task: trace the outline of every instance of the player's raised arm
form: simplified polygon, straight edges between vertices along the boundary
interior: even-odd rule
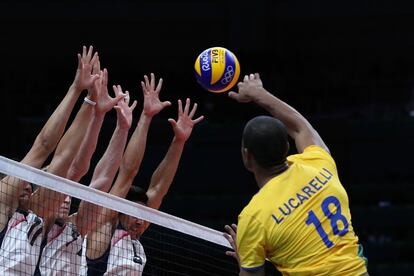
[[[152,73],[150,81],[147,76],[144,76],[144,80],[141,84],[143,90],[144,100],[143,109],[137,125],[129,141],[122,159],[118,175],[113,186],[110,190],[110,193],[121,198],[125,198],[132,184],[133,180],[137,174],[144,155],[149,127],[153,117],[161,111],[165,107],[172,104],[167,101],[162,103],[159,99],[159,95],[162,85],[162,78],[155,86],[155,77]],[[101,257],[107,248],[110,242],[112,234],[113,221],[117,218],[118,212],[106,208],[102,208],[99,215],[96,229],[88,234],[87,253],[87,257],[94,259]]]
[[[85,101],[81,107],[70,127],[60,141],[57,147],[56,151],[47,172],[60,176],[66,177],[71,164],[77,152],[88,127],[88,123],[92,118],[95,106]],[[63,195],[54,191],[40,188],[33,195],[31,201],[31,208],[36,214],[45,219],[54,216],[54,212],[59,209],[60,204],[63,200]],[[93,65],[96,60],[96,55],[92,56],[92,48],[91,46],[86,54],[85,48],[80,61],[80,65],[78,69],[82,78],[85,78],[85,83],[91,85],[95,82],[96,78],[92,73],[92,69]],[[96,102],[97,97],[96,93],[92,93],[89,100]]]
[[[108,93],[107,85],[108,83],[108,72],[105,68],[103,71],[99,72],[100,76],[99,78],[90,89],[94,91],[89,92],[97,95],[93,118],[89,123],[88,129],[76,156],[73,161],[68,172],[67,178],[78,182],[87,172],[89,169],[91,157],[95,151],[100,131],[106,114],[126,95],[121,92],[117,94],[118,90],[115,91],[115,96],[113,99]]]
[[[170,101],[160,102],[159,95],[162,85],[162,78],[159,81],[156,87],[155,84],[155,77],[152,73],[150,81],[147,76],[144,76],[145,82],[141,82],[144,98],[144,106],[137,126],[128,144],[121,164],[118,176],[111,190],[111,194],[124,198],[128,192],[133,180],[138,172],[144,155],[149,127],[153,117],[161,111],[164,107],[171,105]]]
[[[63,134],[72,111],[76,103],[82,92],[87,88],[89,84],[96,80],[98,76],[94,75],[87,78],[85,77],[82,58],[87,56],[86,46],[85,48],[84,46],[82,56],[78,53],[78,65],[75,78],[68,91],[62,101],[50,117],[36,138],[34,143],[29,151],[21,162],[28,165],[38,168],[40,168],[48,157],[55,149]],[[17,206],[17,200],[24,185],[22,181],[13,177],[6,176],[1,182],[0,187],[0,205],[14,210]],[[2,209],[0,213],[5,214],[9,212]],[[94,55],[92,62],[97,58]],[[88,50],[92,53],[92,47]]]
[[[183,109],[181,100],[178,100],[178,120],[171,119],[167,120],[171,123],[175,135],[166,155],[153,174],[151,180],[147,193],[148,200],[147,205],[152,208],[158,209],[159,208],[164,197],[167,193],[176,173],[185,143],[189,138],[192,132],[194,125],[200,122],[205,116],[201,116],[193,120],[193,118],[197,109],[197,104],[196,102],[190,112],[191,103],[189,98],[187,100],[184,109]]]
[[[308,145],[317,145],[329,152],[329,150],[317,132],[307,120],[298,111],[269,92],[264,88],[262,82],[258,73],[245,76],[243,82],[238,83],[238,93],[232,91],[229,93],[229,97],[243,103],[253,102],[264,108],[276,118],[280,120],[286,126],[288,133],[295,141],[297,150],[301,153]]]
[[[109,144],[105,152],[95,168],[92,178],[90,186],[101,191],[108,192],[113,182],[116,173],[120,165],[125,147],[129,129],[130,129],[132,122],[132,113],[138,101],[134,101],[130,107],[129,104],[129,94],[126,90],[126,97],[118,102],[115,108],[117,112],[117,124]],[[76,224],[80,233],[85,236],[96,225],[97,215],[100,208],[93,204],[85,201],[81,201],[76,217]],[[113,86],[116,95],[122,95],[122,91],[121,86]]]

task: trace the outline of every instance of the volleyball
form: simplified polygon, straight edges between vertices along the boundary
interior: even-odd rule
[[[227,49],[222,47],[214,47],[204,50],[197,58],[194,67],[197,81],[203,88],[211,92],[216,93],[224,92],[232,88],[238,81],[240,73],[240,68],[239,61],[233,53]]]

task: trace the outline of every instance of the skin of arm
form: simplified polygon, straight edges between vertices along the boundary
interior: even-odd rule
[[[111,139],[106,151],[98,163],[94,171],[91,182],[90,187],[104,192],[108,192],[121,162],[127,139],[128,133],[132,123],[132,113],[137,104],[136,100],[130,107],[129,104],[129,94],[127,90],[125,100],[120,100],[115,108],[117,112],[117,125]],[[97,222],[97,216],[100,209],[99,206],[93,204],[85,201],[81,201],[77,213],[73,216],[70,217],[74,220],[81,235],[85,235],[94,228]],[[122,90],[119,85],[113,87],[116,95],[122,95]]]
[[[239,102],[253,102],[264,108],[266,110],[274,117],[283,122],[287,129],[288,134],[295,140],[296,148],[300,154],[308,145],[316,145],[322,147],[328,152],[330,151],[317,132],[308,121],[308,120],[301,115],[298,111],[263,88],[262,82],[258,73],[245,76],[243,82],[238,83],[238,93],[231,91],[229,93],[229,97]]]
[[[159,95],[162,85],[162,79],[159,81],[157,86],[155,86],[155,76],[151,73],[151,81],[144,75],[145,83],[141,82],[144,98],[144,106],[138,123],[129,141],[122,159],[119,172],[114,184],[110,191],[111,194],[123,198],[126,196],[134,179],[138,172],[144,155],[149,127],[153,117],[157,114],[165,107],[172,104],[169,102],[160,102]],[[98,222],[95,230],[88,234],[87,253],[88,258],[96,259],[102,255],[108,247],[112,236],[112,230],[117,220],[118,212],[104,208],[101,208],[100,213],[97,218]]]
[[[92,118],[94,107],[84,102],[70,127],[58,144],[55,154],[48,169],[48,172],[60,176],[66,177],[67,173],[74,158],[79,149],[79,147],[86,132],[88,123]],[[40,188],[32,194],[31,203],[31,209],[38,215],[45,219],[53,218],[63,200],[64,196],[60,193],[42,188]],[[78,68],[80,70],[80,74],[84,79],[84,83],[91,85],[96,81],[95,76],[91,74],[93,65],[96,60],[97,55],[92,56],[93,47],[90,47],[88,53],[85,46]],[[97,94],[91,95],[91,100],[96,100]]]
[[[96,149],[98,138],[105,116],[125,95],[121,92],[115,91],[116,94],[114,98],[110,97],[107,89],[108,77],[108,73],[105,68],[100,74],[100,78],[95,83],[92,93],[96,93],[97,97],[93,118],[89,124],[88,129],[77,154],[72,163],[67,175],[67,178],[77,182],[86,174],[89,169],[92,156]]]
[[[190,99],[186,99],[186,104],[183,111],[181,100],[178,100],[178,120],[171,119],[167,120],[171,123],[175,135],[166,155],[153,174],[151,180],[149,187],[146,194],[148,198],[147,206],[153,208],[158,209],[160,206],[165,195],[166,195],[175,176],[184,147],[185,143],[189,138],[192,132],[193,126],[203,120],[204,116],[201,116],[193,120],[193,118],[197,109],[197,105],[195,103],[190,113]]]
[[[85,78],[83,67],[82,57],[88,56],[84,45],[82,56],[78,54],[78,67],[76,73],[75,78],[63,100],[50,117],[36,138],[32,147],[21,162],[28,165],[38,168],[42,166],[44,162],[47,158],[55,149],[64,132],[71,113],[81,93],[92,83],[99,77],[95,75],[88,78]],[[24,181],[8,176],[2,180],[0,186],[0,213],[5,215],[0,216],[0,227],[4,228],[7,218],[11,211],[17,209],[19,195],[24,186]],[[92,53],[92,49],[90,49],[90,53]],[[97,57],[93,57],[92,61]]]

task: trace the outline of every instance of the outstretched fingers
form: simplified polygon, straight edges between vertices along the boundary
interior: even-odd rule
[[[156,93],[159,94],[161,90],[163,82],[163,80],[161,77],[160,79],[155,90]]]
[[[191,104],[191,102],[189,98],[188,99],[187,97],[186,102],[184,109],[184,114],[188,115],[190,106]]]

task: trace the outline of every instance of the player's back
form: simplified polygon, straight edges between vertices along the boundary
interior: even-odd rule
[[[317,146],[310,146],[301,154],[289,156],[289,169],[271,180],[257,193],[243,211],[240,216],[239,221],[245,221],[239,227],[252,227],[252,223],[244,223],[250,219],[260,225],[258,231],[262,237],[257,236],[260,241],[251,241],[264,244],[266,258],[273,262],[281,272],[287,275],[360,275],[366,272],[364,259],[358,256],[359,244],[351,224],[351,218],[347,194],[339,180],[334,161],[327,152]]]

